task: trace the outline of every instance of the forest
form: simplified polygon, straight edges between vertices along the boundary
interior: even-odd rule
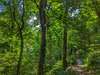
[[[0,0],[0,75],[100,75],[100,0]]]

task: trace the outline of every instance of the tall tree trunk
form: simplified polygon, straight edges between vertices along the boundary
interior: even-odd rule
[[[23,48],[23,38],[22,31],[20,31],[20,45],[21,43],[20,48],[20,53],[18,61],[17,68],[16,75],[20,75],[20,71],[22,60]]]
[[[40,55],[39,60],[38,71],[38,75],[44,75],[44,66],[45,68],[44,64],[45,66],[45,62],[46,48],[46,16],[45,12],[47,1],[48,0],[40,0],[39,7],[39,14],[40,18],[41,30],[41,44]]]
[[[25,12],[24,7],[24,0],[23,1],[22,6],[23,4],[23,6],[21,18],[21,26],[19,26],[19,30],[20,42],[20,52],[17,66],[16,75],[20,75],[20,71],[22,62],[23,54],[24,42],[23,35],[24,23],[24,16]]]
[[[63,22],[64,26],[63,31],[63,69],[66,70],[68,64],[67,61],[67,45],[68,47],[67,40],[67,36],[68,38],[67,34],[68,36],[67,32],[67,28],[68,30],[67,25],[69,23],[65,23],[67,22],[68,15],[67,17],[68,12],[68,8],[67,3],[69,1],[65,0],[63,1],[64,9]]]
[[[67,67],[67,58],[66,60],[67,56],[67,28],[65,24],[64,29],[63,33],[64,31],[63,36],[63,67],[65,71]]]

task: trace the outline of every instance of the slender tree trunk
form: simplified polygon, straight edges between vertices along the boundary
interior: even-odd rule
[[[22,27],[21,29],[19,25],[19,30],[20,42],[20,53],[18,62],[17,67],[16,75],[20,75],[20,70],[22,58],[23,48],[23,39],[22,30],[23,32]],[[15,8],[14,4],[15,6],[15,2],[16,1],[12,0],[10,4],[9,3],[10,10],[10,14],[12,15],[10,15],[12,22],[11,21],[12,25],[11,28],[12,30],[14,26],[16,21]],[[21,28],[24,24],[23,15],[21,20],[22,22]]]
[[[64,21],[67,21],[68,16],[67,18],[68,11],[67,0],[64,0],[63,3],[64,7],[64,11],[63,22],[64,26],[63,31],[63,68],[65,71],[68,65],[67,60],[67,47],[68,49],[67,45],[68,47],[67,41],[67,36],[68,38],[67,34],[68,36],[67,32],[67,28],[68,30],[67,25],[68,23]]]
[[[67,58],[66,60],[67,56],[67,28],[65,24],[64,29],[63,33],[64,31],[63,36],[63,67],[65,71],[67,67]]]
[[[22,28],[24,24],[23,15],[21,20],[22,22],[21,27],[21,29],[19,25],[19,30],[20,42],[20,53],[18,61],[17,68],[16,75],[20,75],[20,68],[22,59],[23,47],[23,39],[22,30],[23,32]],[[16,1],[12,0],[10,4],[9,3],[10,10],[11,14],[10,12],[11,16],[10,14],[12,22],[11,21],[12,24],[12,28],[11,26],[12,30],[14,26],[16,21],[15,8],[15,2]]]
[[[39,6],[39,14],[40,18],[41,30],[41,44],[40,55],[39,60],[38,71],[38,75],[44,75],[44,66],[45,68],[44,64],[45,66],[45,62],[46,48],[46,16],[45,12],[47,0],[41,0]]]
[[[25,16],[22,16],[22,20],[21,18],[22,23],[21,27],[19,31],[20,39],[20,53],[18,61],[17,68],[16,75],[20,75],[20,70],[22,62],[23,54],[24,43],[23,34],[24,22],[24,18],[23,17]]]
[[[16,75],[20,75],[20,71],[22,60],[23,48],[23,38],[22,31],[20,31],[20,45],[21,43],[20,48],[20,53],[18,62],[17,67]]]
[[[24,23],[24,16],[25,12],[24,7],[24,0],[23,1],[23,5],[22,3],[23,7],[23,8],[22,12],[23,10],[21,17],[21,26],[19,26],[19,30],[20,42],[20,52],[18,62],[17,66],[16,75],[20,75],[20,71],[22,62],[23,55],[24,43],[23,35]]]

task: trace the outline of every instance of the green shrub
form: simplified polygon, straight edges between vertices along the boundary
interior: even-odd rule
[[[75,71],[74,71],[71,69],[67,70],[69,71],[64,71],[63,68],[62,61],[58,61],[55,65],[54,64],[52,68],[48,73],[47,71],[46,75],[76,75]]]

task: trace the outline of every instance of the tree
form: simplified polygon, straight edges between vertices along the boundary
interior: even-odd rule
[[[18,62],[17,66],[16,75],[20,75],[21,64],[22,62],[23,52],[24,44],[23,35],[24,23],[24,14],[25,14],[24,10],[25,12],[24,8],[24,0],[22,0],[21,6],[22,4],[23,7],[18,7],[22,9],[23,10],[18,11],[22,13],[21,18],[21,25],[19,25],[19,30],[20,42],[20,50]]]
[[[64,26],[63,31],[63,66],[65,71],[68,65],[67,62],[67,51],[68,47],[67,47],[68,45],[67,36],[68,38],[67,33],[68,29],[68,25],[66,24],[69,24],[64,21],[64,24],[63,28]],[[64,17],[65,18],[66,18],[66,19],[63,20],[66,20],[67,19],[66,16],[68,15],[66,15],[67,13],[67,7],[65,7],[65,8],[64,12],[65,10]]]
[[[44,67],[45,63],[46,49],[46,16],[45,9],[46,11],[47,0],[41,0],[39,4],[39,14],[41,27],[41,44],[40,55],[39,60],[38,71],[38,75],[44,75],[44,69],[45,65]]]

